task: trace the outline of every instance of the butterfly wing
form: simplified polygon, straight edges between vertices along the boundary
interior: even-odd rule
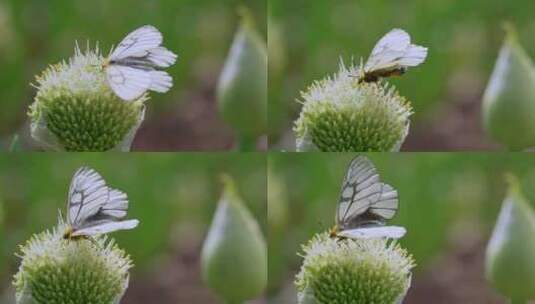
[[[365,70],[374,70],[391,64],[398,58],[402,57],[406,50],[410,45],[410,36],[404,31],[400,29],[393,29],[379,40],[373,49],[365,66]]]
[[[404,227],[396,226],[378,226],[376,227],[365,227],[353,229],[345,230],[338,232],[337,236],[355,239],[385,238],[398,239],[403,237],[406,233],[406,229]]]
[[[73,229],[72,236],[92,235],[112,232],[118,230],[133,229],[139,224],[139,220],[133,220],[119,221],[126,216],[129,202],[126,194],[120,190],[109,188],[102,177],[95,171],[86,167],[82,167],[74,175],[69,192],[69,204],[68,221]]]
[[[171,66],[175,63],[177,59],[177,55],[167,49],[163,47],[156,47],[158,48],[151,49],[148,51],[148,55],[146,56],[146,60],[147,60],[151,63],[157,67],[162,68],[166,68]]]
[[[88,218],[97,214],[101,207],[105,205],[109,198],[109,189],[106,185],[104,179],[95,171],[87,167],[81,167],[74,175],[69,190],[67,220],[70,226],[74,229],[81,227]]]
[[[399,203],[398,196],[398,192],[391,186],[387,184],[381,183],[382,187],[381,189],[381,193],[378,200],[374,202],[370,205],[369,211],[374,214],[386,220],[391,219],[394,217],[398,209]]]
[[[337,225],[341,230],[356,228],[359,224],[369,222],[375,222],[384,223],[385,220],[393,218],[398,208],[398,194],[396,190],[388,184],[382,183],[376,169],[369,159],[362,156],[358,156],[351,162],[342,186],[337,215]]]
[[[428,53],[428,49],[424,47],[415,45],[411,45],[403,56],[399,59],[398,64],[402,66],[411,67],[419,65],[424,62],[426,58]]]
[[[119,190],[114,189],[110,189],[108,201],[101,207],[97,215],[101,215],[115,220],[119,220],[123,218],[127,215],[128,204],[128,200],[127,195],[123,192]]]
[[[150,90],[155,91],[160,93],[164,93],[168,91],[173,85],[173,79],[167,72],[154,70],[150,72],[151,81]]]
[[[145,25],[128,34],[119,44],[115,49],[110,56],[110,60],[119,60],[131,57],[143,57],[148,55],[150,50],[159,47],[163,41],[163,35],[153,26],[149,25]]]
[[[352,160],[349,167],[343,182],[338,208],[337,217],[337,223],[339,227],[344,228],[349,223],[351,219],[356,217],[362,214],[369,209],[370,205],[380,197],[381,187],[379,177],[373,164],[365,157],[359,156]]]
[[[139,221],[134,219],[135,220],[115,221],[111,221],[100,223],[93,224],[78,230],[75,230],[72,234],[72,236],[87,236],[99,234],[103,234],[112,232],[120,230],[129,230],[134,228],[138,226]]]
[[[427,55],[427,48],[411,44],[410,37],[408,33],[400,29],[393,29],[380,39],[372,51],[365,65],[365,71],[382,70],[390,70],[400,69],[406,67],[416,66],[422,63],[425,59]]]
[[[153,80],[151,74],[152,71],[134,68],[128,66],[118,65],[111,65],[106,68],[106,74],[108,82],[110,86],[117,96],[126,101],[134,100],[138,98],[149,89],[151,88]]]

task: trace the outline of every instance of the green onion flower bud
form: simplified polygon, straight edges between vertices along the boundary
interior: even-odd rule
[[[335,75],[316,82],[302,93],[302,109],[299,117],[295,123],[295,130],[297,151],[328,151],[332,152],[369,151],[398,151],[408,133],[412,109],[408,101],[403,97],[392,87],[383,82],[373,83],[359,83],[355,75],[360,75],[361,66],[355,66],[347,68],[341,63],[339,72]]]
[[[225,187],[202,250],[201,259],[202,273],[204,281],[228,303],[241,303],[246,300],[259,296],[264,290],[267,284],[267,251],[265,241],[258,224],[244,204],[237,191],[233,182],[230,177],[224,177]]]
[[[68,227],[60,221],[59,225],[51,231],[46,231],[33,236],[26,244],[21,247],[21,262],[18,273],[14,276],[14,284],[16,291],[17,304],[50,304],[73,303],[89,303],[102,304],[119,303],[128,285],[129,277],[128,271],[132,266],[129,256],[112,241],[103,236],[99,236],[88,239],[64,239],[64,233]]]
[[[69,61],[50,66],[43,74],[37,77],[37,94],[28,114],[31,120],[31,136],[46,149],[61,151],[102,151],[113,150],[128,151],[138,128],[144,119],[144,102],[148,99],[147,94],[132,102],[125,102],[113,93],[107,82],[105,73],[102,67],[104,59],[98,48],[82,53],[77,45],[75,55]]]
[[[487,247],[486,256],[486,277],[499,292],[512,299],[514,303],[521,303],[531,299],[535,299],[535,213],[522,194],[518,180],[513,175],[508,175],[509,191],[504,201],[493,232]]]
[[[317,235],[303,247],[304,262],[296,278],[296,284],[298,291],[298,304],[343,304],[347,303],[362,304],[393,304],[402,303],[411,282],[411,270],[415,265],[412,256],[395,242],[384,239],[339,239],[329,237],[329,233],[323,233]]]
[[[266,43],[256,30],[253,19],[250,12],[245,8],[241,10],[242,18],[240,27],[235,37],[220,78],[217,90],[219,109],[223,119],[236,131],[242,150],[254,150],[254,144],[257,137],[266,133],[267,125],[267,52]]]
[[[535,147],[535,69],[531,60],[519,43],[515,32],[512,26],[508,26],[505,41],[501,49],[488,85],[484,94],[482,109],[484,127],[487,133],[494,139],[512,150],[520,150]]]

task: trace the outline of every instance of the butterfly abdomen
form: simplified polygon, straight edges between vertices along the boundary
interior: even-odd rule
[[[406,71],[408,69],[404,68],[396,68],[398,69],[384,70],[376,70],[363,73],[365,74],[359,79],[359,83],[365,82],[367,83],[376,82],[381,78],[383,78],[395,76],[399,76],[403,75]]]
[[[69,240],[73,240],[75,241],[83,239],[87,239],[88,237],[83,235],[79,235],[75,236],[73,235],[74,231],[73,228],[68,228],[68,230],[64,233],[63,238],[64,239]]]

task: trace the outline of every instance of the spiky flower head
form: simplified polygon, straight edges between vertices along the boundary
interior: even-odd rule
[[[327,232],[317,235],[303,247],[304,262],[296,279],[296,284],[298,291],[299,304],[340,304],[344,303],[365,304],[371,303],[382,304],[388,304],[401,303],[410,285],[411,279],[411,270],[415,265],[412,256],[395,242],[384,239],[362,239],[358,240],[331,238]]]
[[[341,61],[339,72],[333,76],[313,83],[306,91],[302,92],[302,109],[299,117],[295,123],[294,130],[297,136],[297,151],[311,151],[315,150],[336,152],[371,151],[398,151],[408,132],[412,110],[408,101],[398,93],[396,89],[383,82],[371,83],[359,82],[357,76],[362,74],[363,64],[347,67]]]
[[[98,45],[93,51],[88,47],[84,53],[76,46],[74,56],[67,62],[62,62],[48,67],[37,79],[36,87],[38,91],[34,101],[29,110],[32,137],[48,149],[63,151],[98,151],[115,150],[128,151],[136,132],[144,117],[144,103],[148,98],[146,94],[132,102],[125,102],[113,93],[107,82],[105,72],[102,66],[104,59],[99,50]]]
[[[64,234],[68,227],[61,220],[57,227],[50,231],[46,231],[33,236],[25,245],[21,246],[21,255],[22,261],[13,283],[17,292],[17,304],[45,304],[89,303],[102,304],[119,303],[128,285],[129,277],[128,270],[133,266],[129,256],[114,243],[105,236],[98,236],[91,239],[65,239]]]

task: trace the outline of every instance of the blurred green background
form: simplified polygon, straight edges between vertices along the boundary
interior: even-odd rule
[[[54,227],[57,222],[58,210],[64,214],[68,188],[73,174],[81,165],[87,165],[101,174],[109,185],[127,193],[130,203],[128,218],[140,219],[140,224],[135,230],[112,233],[112,237],[132,256],[135,265],[128,290],[123,303],[131,304],[148,303],[158,296],[158,303],[218,303],[217,297],[202,284],[200,277],[199,255],[203,240],[210,224],[222,190],[220,179],[221,173],[227,173],[235,179],[238,190],[247,206],[258,220],[264,233],[266,229],[266,160],[264,155],[253,153],[228,154],[188,153],[177,154],[155,153],[150,155],[134,153],[128,154],[51,154],[11,155],[5,154],[0,156],[0,211],[0,250],[0,303],[12,303],[2,298],[2,290],[8,296],[13,296],[13,291],[8,289],[12,277],[16,272],[19,260],[15,255],[18,251],[18,245],[28,240],[32,235]]]
[[[134,143],[133,149],[154,151],[193,150],[219,150],[231,148],[233,141],[232,131],[219,119],[216,109],[214,93],[218,78],[239,22],[237,8],[242,5],[251,9],[261,33],[266,37],[266,0],[163,0],[151,1],[141,0],[117,1],[97,0],[93,1],[77,0],[70,1],[60,0],[1,0],[0,5],[0,107],[0,140],[7,143],[15,132],[27,135],[27,109],[37,91],[29,85],[47,66],[72,57],[76,40],[84,47],[88,40],[93,47],[97,41],[103,53],[107,54],[112,45],[117,45],[125,35],[144,24],[152,24],[162,32],[164,37],[164,46],[178,54],[179,58],[176,64],[167,70],[174,77],[174,87],[167,94],[151,94],[146,118]]]
[[[501,25],[503,21],[511,21],[518,29],[521,44],[531,56],[535,56],[535,41],[532,34],[535,30],[535,2],[531,0],[480,0],[446,1],[413,0],[409,1],[343,0],[336,1],[316,0],[312,6],[307,0],[270,0],[268,5],[269,17],[269,92],[270,148],[292,150],[296,147],[291,129],[301,107],[295,101],[311,83],[337,71],[340,59],[347,63],[354,59],[356,63],[366,59],[377,41],[392,28],[402,28],[410,34],[414,43],[429,47],[429,54],[426,62],[401,77],[387,80],[399,89],[400,93],[411,101],[415,111],[408,139],[402,149],[406,150],[431,151],[474,149],[488,149],[498,147],[483,135],[480,120],[480,108],[481,98],[504,37]]]
[[[506,303],[486,283],[483,270],[484,251],[507,189],[504,177],[506,172],[514,173],[522,180],[524,193],[535,209],[535,155],[508,153],[416,153],[383,154],[367,154],[377,167],[382,180],[398,190],[400,201],[399,213],[390,223],[405,226],[409,232],[400,242],[416,259],[417,266],[406,303]],[[301,246],[315,234],[330,229],[335,223],[335,216],[341,185],[349,163],[356,154],[313,153],[299,154],[287,153],[283,154],[270,154],[268,162],[268,202],[270,299],[275,303],[295,303],[295,289],[292,283],[302,261],[298,255]]]

